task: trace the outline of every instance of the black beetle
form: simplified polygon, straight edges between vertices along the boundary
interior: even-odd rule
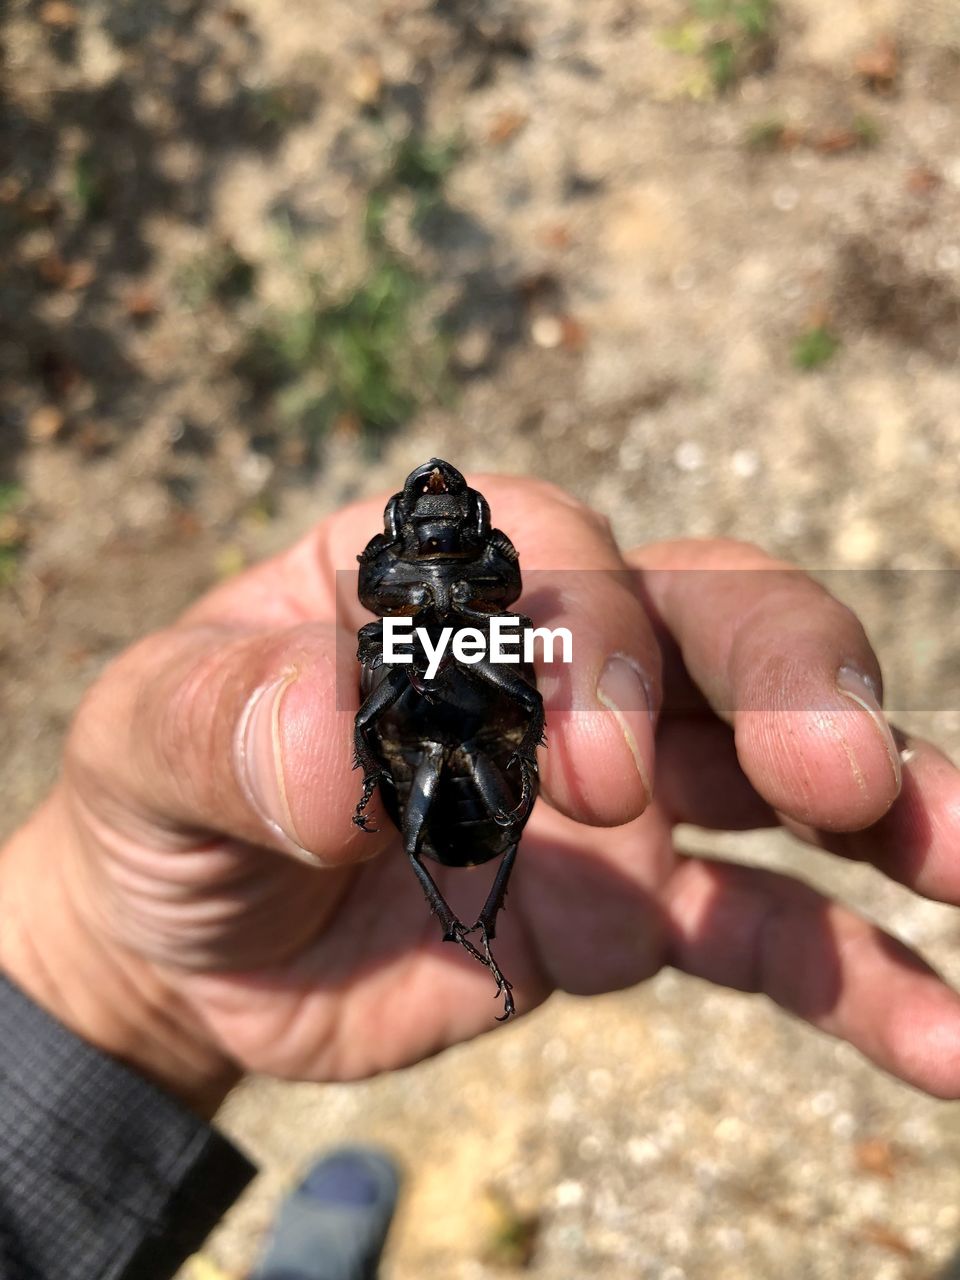
[[[511,986],[498,968],[490,949],[522,832],[538,792],[537,748],[544,740],[545,715],[532,666],[521,660],[509,665],[492,661],[489,652],[478,661],[459,661],[448,646],[432,673],[426,645],[413,634],[407,663],[384,662],[384,622],[374,621],[361,628],[358,636],[362,703],[355,722],[355,767],[363,769],[363,791],[352,821],[365,830],[372,830],[364,811],[378,783],[384,807],[403,837],[404,849],[448,941],[456,942],[489,967],[504,998],[504,1021],[515,1012]],[[385,507],[385,531],[373,537],[359,557],[359,602],[381,618],[408,616],[435,653],[443,628],[471,628],[489,640],[492,617],[516,619],[521,630],[533,625],[525,618],[505,611],[522,594],[518,554],[506,534],[491,527],[488,503],[451,464],[435,458],[415,469]],[[502,855],[502,860],[477,922],[468,930],[449,907],[423,862],[423,856],[453,868],[479,865]],[[474,931],[480,934],[482,953],[468,939]]]

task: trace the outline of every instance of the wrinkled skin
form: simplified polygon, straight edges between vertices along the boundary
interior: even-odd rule
[[[0,856],[0,898],[6,910],[0,961],[16,980],[68,1024],[209,1113],[237,1074],[246,1070],[311,1080],[343,1080],[405,1065],[492,1027],[490,974],[439,936],[389,823],[373,838],[353,828],[352,722],[357,706],[354,636],[368,616],[348,597],[336,602],[335,568],[350,566],[381,516],[382,497],[340,511],[287,553],[223,585],[167,630],[142,641],[110,667],[82,704],[69,737],[63,774],[52,795]],[[558,490],[531,480],[470,476],[513,539],[525,569],[600,570],[570,579],[561,604],[579,643],[573,691],[547,706],[551,748],[540,754],[543,792],[528,826],[497,943],[522,1014],[558,988],[593,994],[640,982],[667,964],[732,987],[755,990],[853,1045],[887,1071],[942,1097],[960,1096],[960,999],[909,951],[848,910],[785,877],[682,856],[671,834],[681,820],[723,830],[788,824],[801,839],[870,862],[929,898],[960,902],[960,776],[936,747],[912,741],[903,763],[876,708],[837,689],[837,669],[854,665],[879,686],[878,664],[856,619],[805,577],[736,542],[685,541],[619,552],[604,521]],[[441,888],[467,912],[483,890],[470,872],[440,870]],[[611,653],[627,656],[599,701],[595,683]],[[657,731],[640,704],[644,694],[660,716]],[[666,572],[680,568],[745,570],[726,574]]]

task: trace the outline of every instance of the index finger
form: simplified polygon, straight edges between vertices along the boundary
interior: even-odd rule
[[[800,822],[829,830],[856,831],[876,822],[893,805],[902,784],[899,752],[881,707],[880,665],[856,616],[807,575],[749,545],[734,542],[685,540],[638,549],[628,554],[641,598],[679,648],[684,667],[718,716],[734,726],[739,763],[758,792],[775,809]]]

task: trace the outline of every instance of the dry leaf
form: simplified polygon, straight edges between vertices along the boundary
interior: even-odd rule
[[[133,319],[140,320],[150,318],[158,312],[158,306],[155,296],[149,288],[141,287],[128,293],[125,300],[125,308],[128,315]]]
[[[568,351],[581,351],[586,344],[587,338],[586,330],[582,324],[570,315],[564,315],[560,317],[562,329],[562,346]]]
[[[85,288],[92,282],[96,274],[94,265],[86,259],[71,263],[65,262],[58,252],[54,250],[40,258],[36,264],[38,275],[45,284],[73,291]]]
[[[373,108],[378,104],[382,96],[384,84],[383,72],[379,61],[372,55],[365,55],[359,59],[350,74],[347,85],[349,94],[357,103],[366,108]]]
[[[77,9],[65,0],[49,0],[40,7],[40,21],[48,26],[64,29],[70,29],[77,25],[79,15]]]
[[[927,196],[932,194],[943,185],[943,176],[936,171],[921,166],[911,169],[908,173],[906,179],[907,190],[912,194],[920,196]]]
[[[903,1257],[912,1257],[915,1251],[903,1236],[885,1224],[872,1220],[861,1225],[860,1234],[868,1241]]]
[[[527,114],[519,111],[509,110],[502,112],[495,117],[487,133],[487,140],[490,144],[499,146],[504,144],[515,136],[527,122],[529,118]]]
[[[96,276],[96,271],[93,263],[87,260],[82,260],[67,265],[63,283],[64,287],[68,290],[73,291],[84,289],[92,283]]]
[[[547,247],[560,250],[568,248],[572,241],[572,236],[567,226],[557,223],[542,229],[539,234],[540,241]]]
[[[203,524],[195,512],[181,508],[174,513],[173,522],[176,534],[185,538],[192,538],[198,536],[203,530]]]
[[[860,1171],[891,1180],[896,1173],[894,1151],[889,1141],[881,1138],[866,1139],[854,1146],[854,1162]]]
[[[114,442],[114,436],[110,429],[104,423],[92,420],[87,420],[79,425],[76,435],[77,444],[82,454],[88,457],[98,456],[108,451]]]
[[[810,144],[814,149],[824,154],[836,154],[857,148],[861,142],[861,138],[854,130],[845,128],[836,128],[811,137]]]
[[[46,220],[52,217],[57,212],[58,204],[54,196],[48,192],[38,191],[27,194],[23,202],[23,207],[28,216]]]
[[[855,70],[870,88],[878,92],[891,92],[896,82],[900,68],[899,52],[895,43],[889,35],[881,35],[873,45],[859,54],[855,61]]]
[[[63,284],[68,270],[67,265],[57,251],[52,251],[37,260],[36,267],[37,273],[42,281],[46,284],[59,287]]]
[[[65,419],[60,409],[53,405],[44,405],[35,410],[30,416],[27,423],[27,432],[31,441],[35,443],[45,443],[55,438],[62,429]]]

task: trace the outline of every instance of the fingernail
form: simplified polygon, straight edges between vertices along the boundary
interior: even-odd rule
[[[601,673],[596,692],[598,701],[615,715],[638,772],[647,797],[647,804],[652,798],[650,763],[653,759],[654,743],[653,715],[645,677],[638,664],[624,654],[615,654],[608,660]]]
[[[854,702],[869,714],[878,732],[891,763],[897,789],[901,786],[902,778],[901,757],[893,733],[880,704],[877,688],[871,678],[852,665],[844,664],[839,669],[837,675],[837,686],[840,693]]]
[[[303,847],[295,828],[288,802],[281,748],[280,713],[284,696],[298,676],[294,670],[255,691],[246,707],[239,728],[237,743],[238,774],[251,805],[265,824],[281,841],[288,850],[312,865],[317,865],[320,860]]]

